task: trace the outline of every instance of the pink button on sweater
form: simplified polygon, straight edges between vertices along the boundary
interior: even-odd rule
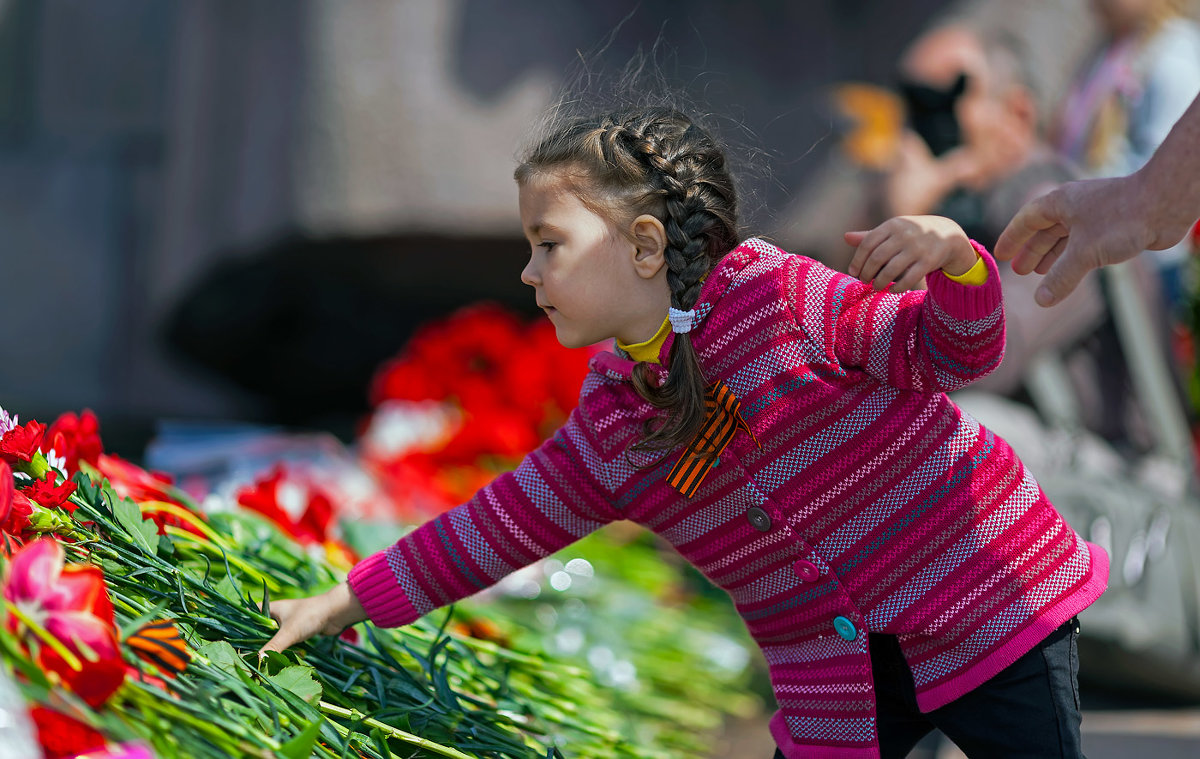
[[[986,285],[968,286],[930,274],[927,291],[885,294],[808,258],[787,254],[760,240],[749,240],[726,256],[706,281],[697,307],[704,319],[692,334],[707,379],[723,379],[742,401],[742,412],[762,447],[740,432],[690,501],[664,482],[676,455],[642,470],[628,464],[624,452],[653,412],[628,381],[634,362],[612,352],[596,358],[571,419],[515,470],[482,489],[472,500],[424,525],[352,569],[349,583],[376,625],[397,626],[473,593],[613,520],[630,519],[661,535],[730,596],[766,657],[779,707],[770,728],[786,757],[878,757],[867,631],[896,634],[912,671],[921,709],[934,710],[987,680],[1097,598],[1106,586],[1108,557],[1067,526],[1009,446],[955,406],[945,394],[992,370],[1003,356],[1004,325],[999,277],[989,253],[979,249],[990,271]],[[747,511],[764,509],[771,524],[751,524]],[[816,567],[811,580],[794,569],[801,560]]]

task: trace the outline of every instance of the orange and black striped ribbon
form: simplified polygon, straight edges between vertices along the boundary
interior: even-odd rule
[[[191,657],[190,651],[181,637],[178,629],[172,620],[165,619],[148,623],[126,637],[125,642],[140,658],[156,666],[165,674],[172,677],[186,669]]]
[[[723,381],[719,380],[707,390],[706,399],[707,417],[698,434],[687,447],[667,477],[667,482],[688,498],[692,497],[729,443],[740,426],[754,439],[753,433],[740,413],[740,401]]]

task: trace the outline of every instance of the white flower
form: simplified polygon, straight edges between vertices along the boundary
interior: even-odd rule
[[[0,406],[0,436],[19,426],[18,417],[14,414],[11,418],[8,413]]]

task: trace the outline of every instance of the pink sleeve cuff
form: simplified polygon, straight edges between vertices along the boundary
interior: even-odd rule
[[[347,579],[350,587],[373,623],[380,628],[397,627],[415,622],[419,616],[388,565],[385,548],[360,562],[351,569]]]
[[[984,246],[975,241],[970,241],[987,270],[986,280],[982,284],[972,285],[957,283],[943,273],[935,273],[927,277],[927,285],[936,302],[952,317],[970,321],[987,318],[999,308],[1002,302],[1002,293],[997,266],[991,255]]]

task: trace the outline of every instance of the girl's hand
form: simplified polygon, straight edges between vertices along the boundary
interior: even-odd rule
[[[295,644],[306,640],[318,634],[339,635],[346,627],[366,619],[367,614],[347,583],[343,582],[323,594],[303,599],[282,599],[270,603],[270,614],[279,624],[279,629],[260,651],[260,656],[268,651],[282,651]]]
[[[940,269],[954,276],[965,274],[975,264],[978,256],[964,231],[953,220],[936,216],[903,216],[890,219],[870,231],[853,231],[845,233],[845,241],[856,248],[847,272],[865,282],[871,282],[876,290],[888,288],[895,293],[916,288],[927,274]]]

